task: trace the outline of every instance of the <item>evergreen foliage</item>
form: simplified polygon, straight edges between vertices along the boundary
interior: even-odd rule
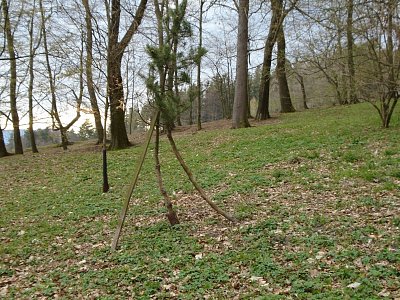
[[[86,119],[84,123],[80,126],[78,134],[81,139],[84,140],[92,139],[97,137],[96,132],[96,130],[92,124],[89,119]]]
[[[187,1],[185,0],[173,8],[169,8],[159,21],[159,39],[159,45],[147,45],[146,51],[151,59],[149,66],[149,76],[145,78],[146,86],[151,96],[150,103],[161,111],[161,122],[168,128],[173,128],[175,121],[182,111],[186,110],[191,103],[182,103],[180,94],[177,88],[182,85],[190,83],[190,76],[187,69],[195,62],[195,57],[199,57],[199,51],[194,56],[191,50],[188,55],[181,51],[179,45],[186,45],[186,39],[192,36],[191,24],[185,18],[187,5]],[[201,53],[206,53],[205,49],[202,49]]]

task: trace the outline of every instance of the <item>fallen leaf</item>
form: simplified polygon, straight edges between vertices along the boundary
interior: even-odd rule
[[[362,284],[358,282],[354,282],[354,283],[348,285],[347,287],[350,288],[356,289],[357,288]]]
[[[378,293],[378,296],[384,297],[388,297],[390,296],[390,292],[385,289],[382,290],[382,291]]]

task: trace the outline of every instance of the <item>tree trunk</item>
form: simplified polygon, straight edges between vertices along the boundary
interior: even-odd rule
[[[60,130],[61,140],[61,145],[63,149],[64,150],[68,150],[69,140],[68,142],[67,130],[63,127],[62,127],[58,130]]]
[[[189,125],[193,125],[193,108],[194,110],[193,104],[194,100],[193,93],[193,89],[194,89],[192,81],[192,74],[191,74],[190,78],[189,93],[188,91],[189,97],[190,106],[189,115]]]
[[[93,50],[92,21],[92,17],[89,5],[88,0],[82,0],[85,10],[86,34],[87,37],[86,42],[86,73],[87,83],[86,81],[92,111],[94,116],[95,121],[95,125],[97,136],[97,144],[101,144],[103,139],[103,128],[101,120],[101,116],[100,111],[98,105],[93,79],[92,67],[93,59]]]
[[[198,56],[197,75],[197,126],[197,130],[201,130],[202,129],[201,122],[201,111],[202,97],[201,76],[201,62],[202,58]],[[199,51],[199,55],[202,48],[202,44],[203,40],[202,41],[203,27],[203,8],[205,1],[206,0],[200,0],[200,6],[199,27]]]
[[[398,97],[395,99],[393,99],[393,103],[392,101],[391,106],[389,103],[389,107],[387,115],[387,120],[384,125],[385,128],[389,128],[390,123],[392,115],[397,104],[399,98]]]
[[[23,149],[21,136],[19,126],[19,117],[17,107],[17,97],[16,93],[17,79],[17,73],[16,58],[14,46],[14,38],[13,33],[11,27],[9,15],[9,10],[7,0],[2,0],[2,4],[4,19],[4,29],[6,37],[7,43],[7,47],[9,55],[10,69],[10,105],[14,136],[14,146],[16,154],[23,154]]]
[[[10,155],[9,154],[6,148],[4,140],[3,131],[1,127],[0,128],[0,158],[6,156]]]
[[[292,104],[287,80],[286,71],[286,49],[285,38],[284,34],[283,25],[279,27],[278,32],[277,42],[278,46],[277,63],[276,73],[277,73],[279,87],[279,91],[281,106],[281,112],[283,113],[294,112],[295,110]]]
[[[278,30],[282,21],[282,7],[280,1],[271,1],[272,11],[272,15],[268,35],[265,43],[264,54],[262,69],[260,86],[259,95],[259,103],[256,116],[256,119],[260,120],[264,120],[270,118],[269,107],[270,77],[271,79],[271,66],[273,49],[276,42]]]
[[[386,56],[387,62],[386,62],[389,68],[388,73],[388,81],[387,85],[388,89],[388,94],[386,99],[382,100],[383,104],[383,127],[387,128],[389,127],[392,115],[399,99],[399,95],[398,86],[396,79],[396,70],[398,73],[398,61],[396,64],[395,57],[395,46],[394,42],[393,33],[395,26],[393,19],[395,18],[396,4],[396,0],[389,0],[387,8],[387,35],[387,45],[386,50],[387,54]]]
[[[354,44],[353,31],[353,16],[354,4],[354,0],[347,0],[347,24],[346,28],[347,44],[347,61],[348,69],[349,91],[349,100],[348,98],[349,103],[357,103],[358,101],[355,89],[355,72],[354,57],[353,48]]]
[[[176,103],[178,108],[176,120],[177,124],[177,126],[182,126],[181,115],[181,99],[179,95],[178,78],[178,72],[177,68],[175,69],[174,82],[175,92],[177,103]]]
[[[121,65],[122,58],[125,50],[134,35],[137,31],[140,24],[143,18],[147,4],[147,0],[141,0],[133,20],[122,39],[119,41],[120,18],[121,10],[120,0],[112,0],[111,7],[111,17],[108,35],[109,37],[107,59],[107,75],[108,93],[110,105],[111,135],[111,149],[120,149],[127,148],[130,144],[127,134],[125,123],[124,96],[122,76]]]
[[[238,27],[237,50],[236,84],[232,121],[232,128],[241,128],[250,126],[248,119],[248,108],[247,110],[248,102],[248,24],[249,0],[240,0],[239,5],[239,20]]]
[[[301,88],[303,104],[303,108],[306,110],[310,108],[308,106],[307,103],[307,96],[305,87],[304,80],[303,76],[298,73],[296,73],[297,80],[299,83]]]
[[[172,202],[165,189],[163,183],[161,173],[161,168],[159,158],[159,132],[160,128],[159,123],[159,117],[158,117],[156,122],[155,135],[156,133],[155,140],[155,149],[154,151],[155,167],[159,189],[164,199],[164,204],[168,211],[167,216],[171,226],[173,226],[177,224],[179,224],[179,220],[173,208]]]
[[[33,111],[32,113],[33,107],[33,98],[31,94],[32,92],[33,91],[29,90],[30,95],[29,96],[29,128],[28,128],[31,147],[33,153],[37,153],[39,152],[37,147],[36,142],[33,126]]]
[[[190,103],[189,118],[189,125],[193,125],[193,102]]]
[[[339,26],[337,30],[337,46],[338,58],[337,58],[339,66],[338,69],[339,73],[335,76],[332,75],[335,88],[337,92],[340,96],[338,99],[340,105],[350,104],[349,88],[348,87],[349,81],[347,72],[346,65],[342,60],[343,60],[345,56],[342,44],[342,35],[343,35],[341,26]]]
[[[34,74],[34,56],[36,51],[40,44],[41,34],[41,29],[40,32],[40,38],[35,48],[33,42],[34,19],[35,13],[33,12],[30,20],[29,29],[29,51],[30,55],[29,60],[29,81],[28,92],[29,122],[29,126],[28,128],[31,146],[32,152],[37,153],[39,152],[37,147],[36,142],[33,126],[33,96]],[[35,9],[35,0],[33,5]]]
[[[110,114],[111,144],[111,149],[121,149],[129,147],[131,145],[128,139],[125,123],[124,99],[124,94],[122,80],[121,68],[121,64],[122,56],[118,58],[109,58],[108,77],[108,88],[110,103]]]
[[[234,93],[234,88],[232,80],[233,76],[233,71],[231,58],[229,57],[226,42],[225,44],[225,49],[227,65],[227,77],[226,90],[224,91],[226,100],[226,118],[231,120],[233,111]]]

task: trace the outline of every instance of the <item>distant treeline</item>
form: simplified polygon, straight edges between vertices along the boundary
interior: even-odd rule
[[[53,130],[49,127],[46,128],[34,130],[35,137],[37,146],[56,145],[61,143],[60,136],[59,132]],[[96,135],[93,126],[88,122],[83,123],[77,132],[72,129],[67,132],[69,141],[72,142],[80,141],[95,138]],[[14,151],[14,145],[13,130],[4,130],[3,133],[6,146],[9,151]],[[25,148],[30,148],[31,146],[30,138],[28,130],[21,130],[21,136],[24,149]]]

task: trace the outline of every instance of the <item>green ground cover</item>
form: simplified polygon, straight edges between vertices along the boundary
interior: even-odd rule
[[[214,201],[239,219],[238,224],[233,225],[216,215],[193,190],[165,140],[161,144],[162,171],[167,189],[173,196],[181,224],[172,229],[163,215],[165,211],[157,188],[151,151],[147,159],[131,204],[118,251],[112,254],[110,246],[125,193],[141,150],[139,146],[109,153],[109,164],[111,192],[101,194],[101,153],[89,145],[76,145],[67,152],[52,148],[44,149],[37,155],[11,156],[0,160],[0,298],[11,299],[59,298],[74,299],[361,299],[400,298],[400,111],[394,114],[391,128],[383,130],[379,126],[378,116],[368,104],[361,104],[282,115],[275,122],[240,130],[225,129],[178,136],[176,141],[197,179]]]

